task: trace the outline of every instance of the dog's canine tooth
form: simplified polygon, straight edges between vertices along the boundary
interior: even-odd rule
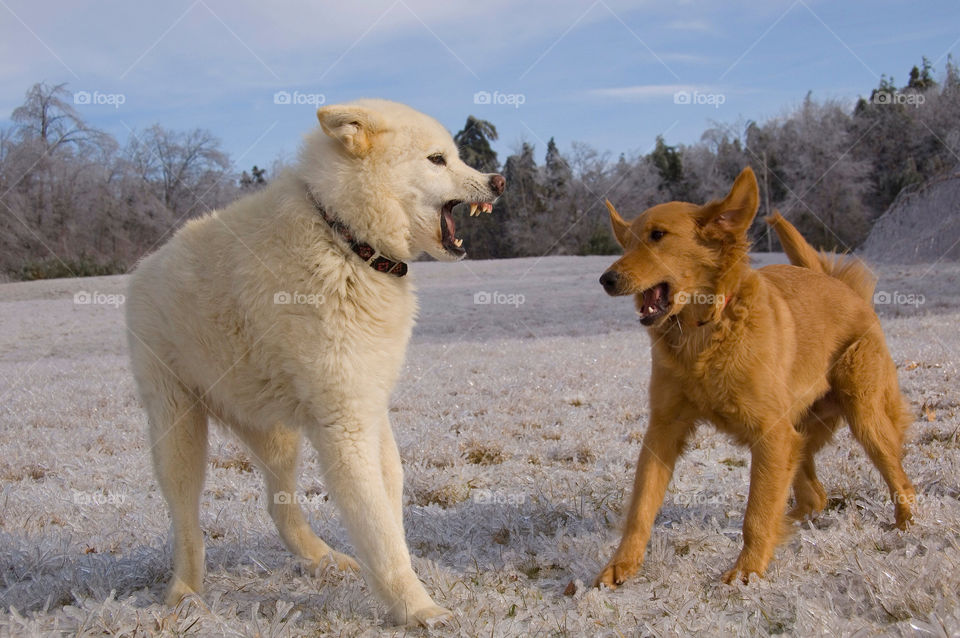
[[[470,202],[470,216],[473,216],[477,214],[478,203],[474,202]]]
[[[455,238],[453,241],[453,242],[457,247],[461,247],[463,242],[463,240],[459,238]]]

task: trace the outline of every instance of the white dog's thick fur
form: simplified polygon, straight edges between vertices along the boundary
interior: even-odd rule
[[[503,177],[476,172],[462,162],[450,134],[437,121],[408,107],[377,99],[319,108],[320,128],[306,138],[297,167],[259,192],[186,225],[166,244],[141,262],[131,279],[126,305],[132,367],[148,418],[151,448],[159,484],[170,509],[173,529],[173,573],[166,596],[168,605],[202,589],[204,550],[199,520],[199,501],[206,462],[208,417],[214,417],[242,438],[265,476],[268,509],[288,549],[315,564],[330,560],[342,568],[360,568],[398,623],[430,624],[449,613],[434,603],[412,569],[402,522],[402,467],[388,418],[388,402],[404,356],[417,308],[411,279],[378,272],[362,261],[320,216],[307,191],[360,239],[394,260],[409,260],[424,251],[443,261],[463,257],[450,232],[444,234],[441,209],[454,201],[479,202],[484,210],[503,191]],[[301,431],[318,451],[325,483],[342,514],[360,561],[334,551],[311,530],[294,496]]]

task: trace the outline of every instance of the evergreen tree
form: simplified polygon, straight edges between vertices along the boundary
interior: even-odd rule
[[[539,172],[534,155],[534,147],[525,141],[521,146],[520,152],[509,157],[505,163],[504,174],[507,184],[507,190],[503,198],[505,205],[509,211],[509,233],[514,242],[516,256],[539,255],[545,241],[542,228],[543,216],[545,210]]]
[[[510,239],[504,229],[508,223],[509,211],[502,198],[495,204],[493,213],[471,217],[463,212],[465,207],[457,207],[455,218],[458,236],[464,240],[464,246],[470,258],[477,259],[499,258],[512,256]],[[490,143],[498,138],[495,126],[488,121],[478,119],[471,115],[467,119],[463,129],[454,135],[454,140],[458,145],[461,159],[472,168],[487,173],[497,172],[499,167],[497,155]],[[509,191],[511,185],[508,177],[507,183]]]
[[[561,154],[552,136],[547,145],[545,163],[542,169],[541,188],[544,213],[544,218],[538,226],[550,229],[549,233],[555,237],[550,246],[543,247],[544,251],[552,250],[560,254],[566,254],[579,248],[563,242],[556,243],[567,232],[579,235],[579,229],[569,230],[577,223],[581,216],[578,212],[577,204],[571,196],[573,176],[569,163]],[[557,243],[556,247],[551,245]]]
[[[463,129],[453,137],[460,150],[461,159],[470,166],[482,172],[489,173],[497,172],[499,165],[496,153],[492,148],[490,142],[499,139],[495,126],[491,123],[485,120],[478,119],[471,115],[467,119]]]
[[[243,171],[239,180],[240,187],[244,190],[253,190],[261,187],[267,184],[265,177],[266,170],[254,165],[251,170],[251,173]]]
[[[909,73],[909,80],[902,90],[898,90],[892,77],[882,76],[878,87],[872,90],[869,102],[861,100],[856,106],[852,123],[852,136],[860,141],[852,151],[856,156],[872,165],[869,178],[870,186],[864,198],[872,218],[882,214],[902,190],[923,182],[953,163],[950,159],[951,150],[940,141],[949,139],[950,118],[941,118],[940,122],[927,116],[949,107],[950,98],[941,99],[945,104],[935,107],[938,98],[937,83],[932,76],[932,65],[925,56],[920,67],[914,66]],[[952,82],[949,59],[945,84]],[[945,85],[943,95],[947,95],[948,89]],[[938,134],[933,131],[937,128],[942,129]]]
[[[544,169],[545,179],[546,194],[548,198],[553,199],[564,195],[569,187],[572,176],[571,170],[568,163],[565,158],[561,155],[553,137],[551,137],[547,146]]]
[[[682,161],[682,157],[675,147],[667,145],[662,136],[658,135],[656,139],[655,147],[648,157],[650,161],[657,170],[661,179],[661,189],[670,199],[677,200],[685,199],[687,189],[685,187]]]
[[[922,64],[921,69],[914,65],[910,71],[908,83],[906,88],[913,89],[922,92],[934,87],[937,83],[932,76],[932,64],[925,55],[922,59]]]

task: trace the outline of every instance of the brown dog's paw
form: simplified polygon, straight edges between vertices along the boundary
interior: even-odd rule
[[[762,578],[765,571],[765,567],[757,564],[751,564],[751,561],[741,558],[738,559],[733,568],[724,573],[721,580],[726,584],[731,584],[738,579],[744,584],[748,584],[752,574],[758,578]]]
[[[596,578],[594,582],[594,587],[598,588],[602,585],[611,589],[615,589],[636,573],[639,568],[639,561],[625,561],[614,558],[604,568]]]
[[[902,531],[906,531],[914,521],[912,513],[908,508],[904,511],[898,508],[895,514],[896,515],[896,519],[895,523],[896,527]]]
[[[897,493],[894,497],[895,509],[895,517],[896,527],[902,530],[906,530],[913,521],[912,507],[916,502],[916,498],[915,494],[912,490],[908,493],[902,494]]]

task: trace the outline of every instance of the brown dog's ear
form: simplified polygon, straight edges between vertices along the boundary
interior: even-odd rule
[[[374,137],[382,127],[375,112],[369,109],[357,106],[347,105],[333,105],[319,108],[316,113],[321,126],[327,135],[339,141],[345,150],[352,155],[359,157],[365,156],[370,149]]]
[[[699,220],[702,225],[718,231],[722,234],[737,236],[745,234],[749,228],[758,210],[759,198],[757,181],[754,172],[750,167],[746,167],[736,179],[729,193],[723,200],[709,204],[702,209],[702,213]]]
[[[611,224],[615,239],[621,247],[626,247],[627,238],[629,230],[629,223],[622,219],[615,208],[609,200],[605,200],[605,204],[609,212]]]

